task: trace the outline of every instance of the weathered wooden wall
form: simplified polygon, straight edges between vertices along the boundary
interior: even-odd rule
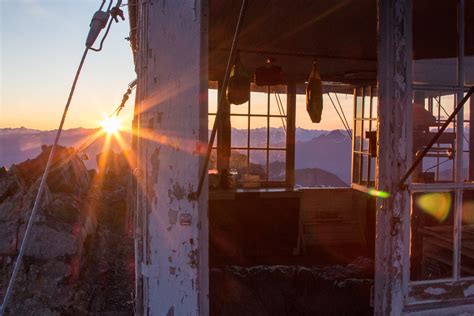
[[[368,218],[369,214],[374,211],[375,205],[374,201],[369,195],[350,188],[333,188],[319,189],[302,189],[300,206],[304,243],[307,252],[326,248],[349,247],[357,254],[361,255],[361,249],[368,250],[367,253],[371,253],[368,247],[372,246],[373,220]],[[351,255],[346,253],[341,255],[341,258]]]
[[[192,197],[198,183],[200,166],[203,159],[202,150],[207,140],[207,2],[194,0],[165,1],[161,0],[142,0],[137,2],[138,10],[138,44],[137,61],[138,85],[137,97],[138,119],[138,168],[135,173],[138,177],[140,196],[137,201],[137,265],[142,277],[138,282],[138,296],[142,292],[143,299],[137,298],[137,314],[158,315],[208,315],[208,254],[207,189],[204,189],[198,201]]]

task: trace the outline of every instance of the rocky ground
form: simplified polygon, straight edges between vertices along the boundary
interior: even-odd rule
[[[60,147],[53,162],[52,170],[48,178],[46,191],[41,204],[24,257],[24,262],[17,279],[13,296],[7,313],[14,315],[132,314],[131,294],[134,286],[133,242],[125,226],[126,210],[127,170],[120,174],[113,174],[103,177],[87,170],[82,162],[75,154],[74,150]],[[0,285],[0,296],[2,298],[12,270],[12,263],[17,254],[38,187],[40,178],[51,147],[43,147],[43,152],[36,158],[13,166],[9,170],[1,169],[0,176]]]

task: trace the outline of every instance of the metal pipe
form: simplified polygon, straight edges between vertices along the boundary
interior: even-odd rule
[[[2,305],[0,307],[0,316],[3,316],[6,310],[10,298],[12,294],[17,275],[21,266],[26,247],[34,222],[37,212],[39,208],[46,184],[46,181],[51,167],[53,163],[54,156],[68,112],[77,83],[89,49],[86,48],[83,54],[74,78],[61,120],[57,131],[53,145],[49,154],[48,158],[39,186],[33,207],[25,231],[14,267],[5,294]]]

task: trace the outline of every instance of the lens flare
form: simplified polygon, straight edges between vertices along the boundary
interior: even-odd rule
[[[117,133],[120,129],[120,123],[116,117],[110,117],[108,118],[107,118],[101,122],[102,129],[107,133],[109,134],[113,134]]]
[[[385,199],[389,197],[391,195],[388,192],[382,191],[377,190],[373,188],[369,188],[367,192],[368,194],[372,196],[381,198]]]
[[[449,214],[451,207],[451,200],[452,198],[450,193],[427,193],[418,197],[415,202],[418,207],[425,213],[430,215],[441,223],[446,219]]]

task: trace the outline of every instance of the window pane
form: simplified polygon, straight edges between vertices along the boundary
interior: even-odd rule
[[[248,141],[248,119],[247,117],[237,116],[231,116],[232,137],[231,138],[231,147],[247,147]]]
[[[273,115],[286,115],[287,111],[287,98],[286,91],[287,93],[286,85],[279,85],[271,88],[270,107],[270,114]]]
[[[249,159],[250,161],[248,173],[254,176],[258,176],[258,181],[266,181],[266,151],[264,150],[251,150],[250,153]]]
[[[453,253],[453,234],[454,212],[454,194],[451,192],[424,192],[422,193],[414,193],[413,198],[411,222],[411,240],[410,263],[410,281],[439,279],[452,277]]]
[[[273,148],[286,148],[286,131],[283,126],[283,122],[286,124],[285,118],[270,118],[270,127],[271,125],[270,134],[270,147]]]
[[[372,107],[372,118],[377,118],[377,108],[378,104],[377,89],[375,88],[373,88]]]
[[[369,119],[370,118],[371,108],[371,90],[370,86],[366,87],[365,86],[364,93],[365,91],[364,102],[364,117],[365,119]]]
[[[230,106],[230,113],[233,114],[248,114],[248,102],[246,102],[246,103],[238,105],[232,104]]]
[[[462,217],[461,238],[461,265],[460,270],[461,276],[465,277],[470,276],[474,276],[474,190],[463,191]]]
[[[356,109],[355,110],[356,114],[356,118],[362,118],[363,116],[363,95],[362,97],[363,92],[363,88],[358,88],[360,89],[357,89],[356,103],[355,105]]]
[[[251,114],[268,114],[268,102],[267,87],[259,87],[254,84],[251,84],[251,91],[260,91],[258,92],[251,92],[251,102],[250,106]]]
[[[238,183],[240,183],[242,179],[242,175],[248,173],[248,161],[247,150],[237,150],[233,149],[231,151],[230,164],[230,168],[231,172],[236,173],[236,179]]]
[[[361,182],[360,174],[361,160],[361,154],[355,153],[354,152],[353,161],[353,178],[352,182],[360,184]]]
[[[354,143],[354,150],[356,151],[360,151],[362,150],[361,146],[362,132],[362,120],[356,120],[355,125],[355,131],[354,138],[355,136]]]
[[[457,18],[457,1],[447,0],[440,0],[436,1],[426,0],[413,1],[413,62],[412,66],[413,78],[413,82],[417,83],[457,85],[457,59],[458,55]]]
[[[250,147],[259,148],[266,148],[267,146],[267,118],[263,117],[251,117],[250,120]]]
[[[464,181],[473,182],[474,180],[474,129],[471,129],[470,126],[471,122],[474,122],[474,99],[473,97],[465,104],[463,109],[464,113],[464,124],[463,147],[463,177]]]
[[[286,177],[286,151],[280,150],[272,150],[269,154],[269,181],[285,181]]]
[[[376,158],[371,158],[370,170],[370,186],[375,186],[375,182],[376,166]]]
[[[208,140],[210,140],[210,137],[212,130],[215,119],[215,115],[208,115]],[[217,133],[213,144],[214,147],[217,146]]]
[[[440,91],[418,91],[414,91],[412,113],[413,135],[413,159],[423,151],[437,133],[448,117],[454,111],[455,105],[455,96],[451,93]],[[412,178],[414,182],[432,183],[433,182],[454,182],[454,175],[456,136],[455,130],[456,122],[450,123],[437,142],[426,155],[418,167],[413,173]]]
[[[216,113],[217,111],[218,96],[217,89],[208,89],[208,113]]]
[[[369,159],[367,155],[361,155],[361,183],[365,185],[367,185],[368,180],[367,176],[368,172],[368,159]]]
[[[363,146],[362,151],[368,153],[369,151],[369,145],[370,141],[369,139],[369,135],[367,134],[369,131],[368,124],[369,126],[370,122],[369,120],[364,120],[364,124],[363,141]]]

